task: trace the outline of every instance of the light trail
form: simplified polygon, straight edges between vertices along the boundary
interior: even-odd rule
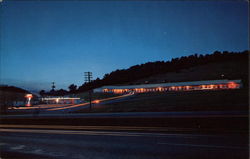
[[[86,103],[75,105],[64,107],[59,108],[47,109],[47,111],[63,110],[66,109],[73,108],[81,106],[89,105],[89,101],[88,103]],[[133,95],[135,93],[131,93],[127,94],[119,96],[102,99],[99,99],[98,101],[101,102],[111,100],[122,98]],[[96,103],[94,102],[97,101],[97,100],[93,101],[92,103]]]
[[[62,110],[72,108],[78,107],[81,106],[87,105],[90,103],[84,103],[82,104],[81,104],[69,106],[57,108],[47,109],[47,111],[49,111]]]
[[[48,111],[62,110],[67,109],[74,108],[76,107],[89,105],[89,101],[88,103],[84,103],[75,105],[69,104],[59,104],[43,105],[45,104],[41,105],[38,105],[30,107],[20,107],[8,108],[10,111],[11,109],[18,110],[24,110],[41,109],[46,109]],[[127,94],[119,96],[113,97],[102,99],[98,99],[92,102],[93,104],[98,103],[105,101],[117,99],[126,97],[134,94],[132,93],[128,93],[130,94]]]
[[[80,135],[97,135],[120,136],[141,136],[140,134],[136,133],[132,134],[127,132],[113,132],[97,131],[83,131],[61,130],[39,130],[23,129],[0,129],[0,132],[9,132],[26,133],[38,133],[45,134],[63,134]]]
[[[11,110],[12,109],[17,110],[21,109],[25,110],[32,109],[44,109],[49,108],[62,107],[69,106],[73,104],[59,104],[61,105],[58,104],[56,105],[38,105],[30,107],[19,107],[7,108]]]
[[[43,105],[35,105],[41,107],[54,106],[64,106],[73,105],[71,104],[49,104],[51,105],[45,104],[41,104]]]
[[[196,129],[190,128],[173,128],[155,127],[144,127],[126,126],[78,126],[60,125],[0,125],[0,128],[29,128],[38,129],[59,129],[76,130],[118,130],[135,131],[183,131],[193,131]]]
[[[130,96],[134,94],[135,93],[128,93],[130,94],[126,94],[121,96],[106,98],[104,99],[100,99],[99,102],[110,100],[121,98],[128,96]]]
[[[171,138],[175,137],[178,138],[198,138],[203,136],[192,134],[175,134],[155,133],[151,133],[145,132],[147,133],[139,132],[129,132],[109,131],[96,131],[68,130],[50,130],[30,129],[0,129],[0,132],[25,133],[45,134],[52,134],[71,135],[81,135],[100,136],[111,136],[130,137],[155,137],[160,138],[164,137]],[[183,143],[164,142],[160,142],[155,144],[164,145],[180,146],[185,147],[198,147],[202,148],[227,149],[248,149],[248,146],[238,145],[230,146],[226,145],[210,144],[191,144]],[[205,135],[202,137],[206,136],[210,136],[208,135]]]

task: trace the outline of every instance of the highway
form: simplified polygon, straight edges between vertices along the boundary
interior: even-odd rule
[[[0,132],[0,147],[2,157],[10,158],[14,156],[20,158],[34,158],[87,159],[95,158],[96,159],[128,159],[151,159],[155,158],[160,159],[162,158],[167,159],[213,159],[217,158],[236,159],[248,159],[248,135],[238,134],[204,134],[190,133],[188,134],[168,132],[167,130],[159,132],[157,128],[151,127],[144,127],[140,129],[135,127],[93,126],[64,126],[42,126],[34,125],[30,126],[20,125],[1,125]]]
[[[248,133],[248,112],[242,111],[205,111],[203,112],[138,112],[116,113],[93,113],[59,114],[40,114],[32,115],[34,114],[12,115],[4,115],[0,117],[0,121],[3,126],[12,124],[13,125],[18,125],[19,129],[23,125],[29,125],[32,129],[32,125],[44,125],[53,126],[57,125],[78,126],[125,126],[148,127],[153,127],[176,128],[191,128],[196,132],[213,132],[236,133]]]
[[[98,118],[119,117],[139,117],[143,118],[147,117],[152,118],[158,117],[156,118],[162,117],[183,118],[183,117],[187,118],[198,117],[196,118],[213,117],[246,117],[247,119],[248,115],[249,115],[247,111],[181,111],[177,112],[126,112],[106,113],[75,113],[71,114],[71,113],[66,114],[58,113],[49,114],[47,113],[42,113],[34,116],[34,114],[30,114],[10,115],[2,115],[1,117],[2,119],[13,118],[34,118],[32,117],[39,118],[49,117],[52,118],[62,117],[79,118],[91,117]]]

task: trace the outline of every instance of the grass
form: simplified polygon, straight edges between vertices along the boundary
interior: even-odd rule
[[[206,91],[201,91],[179,92],[152,93],[137,94],[125,101],[122,101],[104,104],[101,103],[93,107],[92,112],[156,112],[179,111],[239,111],[248,111],[248,105],[249,107],[248,98],[248,89],[240,89],[238,90],[228,90]],[[76,113],[85,112],[85,110],[80,110]]]

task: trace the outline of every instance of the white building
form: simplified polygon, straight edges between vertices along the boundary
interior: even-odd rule
[[[94,89],[94,92],[103,92],[122,93],[133,92],[137,93],[154,92],[174,91],[183,91],[202,90],[211,90],[230,89],[237,89],[242,87],[242,83],[241,80],[230,80],[224,79],[222,80],[214,80],[200,81],[180,82],[167,83],[151,84],[134,85],[118,86],[105,86],[98,88]]]
[[[55,96],[51,97],[48,97],[40,98],[41,101],[48,104],[76,104],[81,103],[81,99],[76,97],[66,97]]]

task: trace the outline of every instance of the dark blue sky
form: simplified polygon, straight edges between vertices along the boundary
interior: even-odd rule
[[[43,2],[35,1],[4,1],[1,6],[1,83],[15,85],[30,89],[50,89],[50,82],[55,81],[58,88],[64,88],[73,83],[81,85],[84,79],[83,75],[85,71],[93,71],[94,78],[98,77],[102,78],[104,74],[117,69],[127,68],[133,65],[139,64],[151,61],[171,60],[171,58],[197,53],[200,54],[212,53],[216,50],[223,51],[242,51],[248,49],[248,3],[244,0],[236,2],[230,1],[190,1],[186,2],[182,1],[111,1],[104,2],[98,1],[48,1]]]

